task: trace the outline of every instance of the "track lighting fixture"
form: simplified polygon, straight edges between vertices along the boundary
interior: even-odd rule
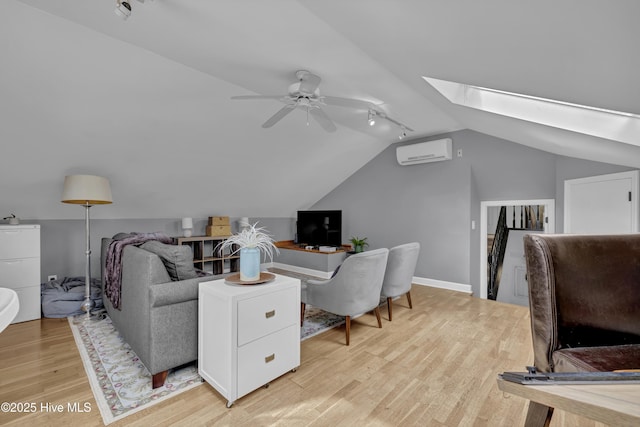
[[[131,10],[131,5],[126,1],[120,0],[116,0],[116,3],[115,14],[119,16],[124,20],[127,20],[131,14],[132,8]]]
[[[369,126],[374,126],[375,124],[375,113],[371,110],[369,110],[368,113],[368,122]]]
[[[372,108],[368,110],[368,122],[369,126],[373,126],[376,122],[376,116],[380,117],[380,118],[388,121],[399,127],[401,132],[398,139],[404,139],[407,135],[407,131],[408,133],[414,130],[400,122],[388,116],[383,112]]]
[[[131,4],[128,1],[124,0],[116,0],[116,4],[115,13],[116,15],[121,17],[124,20],[126,20],[131,16],[132,10]],[[143,3],[146,1],[144,0],[138,0],[139,3]]]

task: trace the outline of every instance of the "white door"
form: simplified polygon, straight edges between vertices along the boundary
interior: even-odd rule
[[[632,233],[638,232],[638,185],[639,171],[624,172],[565,181],[564,214],[564,232],[575,234],[609,234]]]

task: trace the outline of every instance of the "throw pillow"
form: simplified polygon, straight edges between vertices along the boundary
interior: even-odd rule
[[[183,245],[175,245],[165,244],[155,240],[144,242],[140,247],[159,256],[164,264],[170,277],[173,281],[177,281],[194,278],[198,276],[193,263],[193,255],[190,247]]]

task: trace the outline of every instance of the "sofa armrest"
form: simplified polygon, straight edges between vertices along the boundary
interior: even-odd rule
[[[209,281],[215,280],[226,277],[229,274],[217,275],[199,277],[180,281],[172,281],[163,283],[153,284],[149,285],[149,301],[152,308],[161,307],[167,305],[176,304],[187,301],[198,299],[199,283]]]
[[[156,284],[151,284],[149,287],[149,293],[150,305],[152,308],[179,303],[191,300],[198,299],[198,283],[207,279],[205,278],[195,278],[181,281],[174,281]]]

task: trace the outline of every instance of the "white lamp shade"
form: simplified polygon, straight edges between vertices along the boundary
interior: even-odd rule
[[[63,203],[96,205],[97,204],[108,204],[112,203],[112,195],[108,179],[102,177],[90,175],[72,175],[65,176],[63,193],[62,198]]]
[[[185,229],[192,229],[193,227],[193,223],[192,218],[188,217],[184,217],[186,218],[182,218],[182,228]]]

